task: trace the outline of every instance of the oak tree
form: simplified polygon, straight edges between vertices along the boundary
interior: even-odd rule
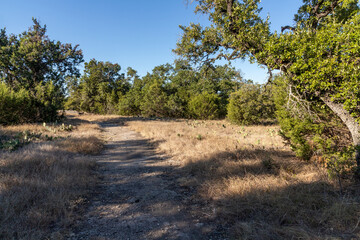
[[[287,77],[289,84],[301,94],[306,99],[319,99],[327,106],[344,122],[351,134],[354,144],[357,148],[356,159],[360,175],[360,81],[360,14],[358,0],[303,0],[303,4],[295,15],[294,24],[282,27],[281,31],[271,32],[269,18],[261,18],[260,0],[197,0],[196,12],[207,14],[212,25],[206,27],[196,24],[181,28],[184,32],[174,52],[192,61],[199,62],[206,62],[221,59],[231,60],[248,57],[252,61],[264,66],[268,69],[271,76],[273,70],[279,70]]]
[[[6,29],[2,29],[0,33],[0,79],[14,89],[24,88],[33,92],[37,85],[52,81],[57,88],[64,90],[65,84],[65,78],[71,76],[80,76],[78,66],[83,60],[82,52],[78,45],[64,44],[59,41],[52,40],[46,34],[47,30],[46,25],[42,26],[36,19],[33,19],[33,25],[28,30],[17,36],[6,34]]]

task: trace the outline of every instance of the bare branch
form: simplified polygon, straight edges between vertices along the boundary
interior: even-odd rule
[[[319,13],[319,10],[322,5],[323,5],[324,1],[325,0],[321,0],[314,6],[312,6],[312,14],[315,15]]]
[[[234,1],[235,0],[227,0],[227,12],[230,18],[232,15],[232,9]]]
[[[272,83],[273,76],[272,69],[271,68],[267,66],[268,71],[269,75],[269,77],[265,85],[265,89],[267,89],[268,85]]]
[[[316,112],[312,111],[310,102],[306,100],[305,96],[303,96],[297,91],[296,87],[295,87],[290,84],[287,90],[288,92],[288,99],[286,107],[289,112],[290,113],[294,116],[302,118],[310,117],[311,119],[320,121],[320,118]]]
[[[321,19],[324,18],[333,12],[334,12],[335,8],[338,6],[340,1],[338,0],[333,0],[330,6],[321,11],[320,9],[324,2],[324,0],[320,0],[312,9],[311,14],[318,20],[314,23],[313,27],[316,28],[318,25]]]
[[[211,62],[215,62],[216,60],[220,60],[222,58],[226,59],[228,61],[234,60],[240,57],[237,55],[237,51],[233,51],[230,55],[222,53],[219,53],[216,57],[209,59]]]

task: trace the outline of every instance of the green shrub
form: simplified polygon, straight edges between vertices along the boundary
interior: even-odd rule
[[[167,104],[168,114],[169,117],[177,118],[181,118],[186,117],[187,109],[187,104],[186,100],[182,99],[179,95],[180,94],[176,93],[169,96]]]
[[[265,91],[261,85],[249,83],[250,84],[245,84],[237,91],[231,94],[230,101],[227,108],[228,112],[227,117],[231,122],[236,124],[243,125],[258,124],[266,120],[274,120],[274,110],[275,106],[271,97],[269,91]]]
[[[293,89],[290,95],[290,87],[286,79],[281,77],[277,77],[274,82],[274,99],[276,106],[276,114],[278,122],[281,128],[280,132],[283,137],[290,145],[298,157],[307,160],[312,160],[317,161],[327,167],[330,176],[348,175],[355,167],[354,155],[355,151],[352,143],[350,134],[346,127],[339,118],[318,99],[312,98],[310,102],[303,96],[296,96],[290,97],[296,93]]]
[[[160,81],[155,80],[150,86],[144,90],[144,96],[140,106],[141,112],[142,115],[146,117],[167,117],[168,111],[167,107],[168,97],[163,88],[162,85],[161,81]]]
[[[120,97],[118,105],[119,113],[119,114],[129,116],[139,115],[141,114],[140,105],[137,100],[137,97],[139,97],[139,95],[135,94],[135,92],[132,88],[128,93],[121,97]]]
[[[10,88],[4,83],[0,83],[0,124],[13,124],[29,122],[44,121],[55,121],[58,117],[57,111],[61,106],[62,101],[60,96],[51,82],[44,85],[38,85],[35,89],[35,94],[30,94],[30,92],[24,89],[22,89],[15,91]]]
[[[54,85],[52,81],[42,84],[38,84],[35,89],[35,99],[33,108],[35,108],[37,113],[37,118],[32,120],[36,121],[51,122],[58,120],[58,110],[62,108],[64,99],[62,94]]]
[[[210,120],[219,118],[219,110],[220,98],[217,94],[211,93],[205,91],[205,92],[202,93],[192,98],[189,103],[189,108],[190,114],[194,117],[198,119],[208,119]]]
[[[30,121],[35,113],[34,109],[31,108],[32,104],[32,100],[29,94],[26,90],[22,89],[16,92],[11,89],[4,83],[0,83],[0,124],[4,124],[19,123],[26,122]]]

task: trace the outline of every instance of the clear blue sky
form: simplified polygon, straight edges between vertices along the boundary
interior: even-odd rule
[[[19,34],[32,25],[32,17],[37,18],[43,24],[47,24],[49,38],[66,43],[79,44],[84,54],[85,62],[93,58],[103,61],[108,61],[121,64],[123,70],[130,66],[138,71],[141,77],[152,70],[154,66],[167,63],[172,63],[176,57],[171,50],[175,48],[177,40],[182,36],[178,25],[187,25],[191,22],[207,23],[207,17],[193,14],[194,4],[187,6],[184,0],[138,0],[134,1],[124,0],[63,0],[59,1],[51,0],[0,0],[1,11],[0,16],[0,28],[6,27],[8,33]],[[273,30],[280,30],[280,26],[292,24],[293,15],[301,4],[302,0],[263,0],[262,6],[264,15],[269,14]],[[255,64],[251,65],[245,61],[237,61],[232,64],[242,71],[244,78],[263,83],[266,79],[266,71]]]

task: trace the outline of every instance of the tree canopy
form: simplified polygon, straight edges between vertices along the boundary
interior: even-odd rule
[[[178,43],[174,52],[189,60],[195,62],[201,61],[206,62],[222,59],[231,60],[248,57],[253,61],[268,68],[271,77],[273,69],[280,70],[286,77],[290,86],[298,93],[298,98],[311,101],[319,99],[335,113],[344,123],[351,133],[354,145],[360,148],[360,109],[359,105],[360,101],[360,14],[358,0],[303,0],[303,4],[294,17],[294,24],[284,26],[280,31],[271,32],[269,18],[264,19],[259,15],[262,10],[259,6],[260,0],[197,0],[196,12],[207,14],[212,25],[208,27],[202,27],[198,24],[192,24],[187,27],[182,26],[183,36]],[[358,149],[357,161],[360,167],[360,154]]]
[[[80,74],[77,67],[83,60],[82,52],[77,45],[73,47],[71,44],[64,44],[58,41],[51,40],[46,34],[46,25],[42,27],[37,20],[33,18],[33,25],[28,30],[17,36],[13,35],[6,35],[6,29],[0,30],[0,75],[1,79],[14,89],[24,88],[33,89],[40,83],[44,83],[52,81],[57,88],[64,88],[65,78],[69,76],[79,76]]]
[[[73,47],[71,44],[64,44],[58,41],[51,40],[46,34],[46,26],[42,26],[36,19],[33,19],[33,25],[26,31],[19,35],[6,35],[6,29],[0,29],[0,88],[1,96],[0,107],[1,123],[13,123],[35,121],[54,121],[57,117],[57,110],[61,109],[66,90],[66,79],[72,77],[76,77],[80,75],[78,66],[83,60],[82,52],[77,45]]]

